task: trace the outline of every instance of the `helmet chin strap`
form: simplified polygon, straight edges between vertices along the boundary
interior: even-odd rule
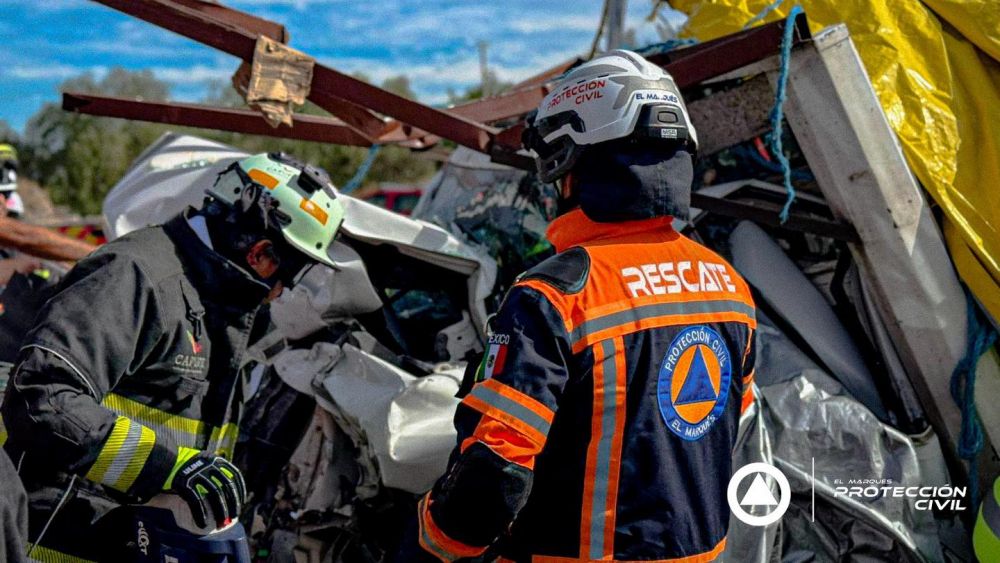
[[[557,217],[579,208],[579,200],[576,188],[576,179],[573,173],[569,172],[562,178],[558,182],[560,196],[558,202]]]

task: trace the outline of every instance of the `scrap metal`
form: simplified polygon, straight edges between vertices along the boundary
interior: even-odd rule
[[[649,60],[661,66],[672,75],[681,89],[688,89],[708,80],[766,58],[777,53],[786,21],[781,20],[701,44],[650,56]],[[522,116],[535,109],[549,91],[547,82],[556,79],[577,62],[570,61],[549,69],[517,85],[510,91],[500,95],[452,107],[450,111],[488,122],[504,120]],[[793,46],[811,39],[805,16],[801,15],[795,21],[796,30],[793,36]]]
[[[0,246],[10,247],[40,259],[59,261],[76,261],[81,259],[98,247],[82,241],[59,234],[43,227],[25,223],[21,221],[5,217],[0,217]]]
[[[248,134],[329,143],[342,145],[367,147],[372,144],[370,140],[347,125],[341,119],[298,114],[293,127],[281,126],[274,128],[267,124],[257,112],[245,109],[221,108],[194,104],[167,102],[152,102],[106,96],[97,96],[79,93],[69,92],[63,94],[62,109],[77,113],[208,129],[219,129]]]
[[[315,66],[309,99],[339,118],[369,143],[402,142],[413,148],[424,148],[443,138],[489,155],[493,161],[526,170],[534,170],[533,160],[520,149],[524,121],[502,130],[485,124],[520,117],[536,107],[548,90],[548,81],[562,74],[575,62],[568,61],[532,77],[512,92],[444,110],[434,108],[392,93],[320,64]],[[266,31],[273,38],[280,33],[260,20],[246,26],[246,14],[218,5],[208,7],[198,0],[92,0],[248,61],[252,60],[258,34]],[[776,54],[786,22],[778,21],[698,45],[649,57],[674,76],[679,86],[684,89]],[[793,216],[784,227],[807,230],[842,240],[857,240],[851,227],[803,216]],[[707,196],[695,196],[703,209],[730,216],[761,220],[766,213],[759,208],[738,202],[721,202]],[[795,45],[810,39],[805,16],[795,19]],[[396,118],[383,120],[375,112]]]
[[[461,145],[483,151],[491,144],[495,129],[469,119],[427,106],[382,89],[318,63],[314,70],[310,100],[353,125],[350,119],[341,114],[345,109],[343,104],[327,104],[332,97],[391,116],[424,130],[450,139]],[[248,62],[252,61],[257,35],[218,19],[214,19],[185,6],[166,0],[95,0],[102,4],[200,42]],[[313,92],[321,92],[326,95],[314,96]]]

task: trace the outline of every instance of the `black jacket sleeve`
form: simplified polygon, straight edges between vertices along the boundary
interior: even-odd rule
[[[60,288],[39,313],[35,326],[25,339],[1,409],[11,444],[31,458],[33,466],[40,464],[55,471],[72,472],[139,498],[149,497],[161,488],[177,458],[176,447],[167,436],[156,436],[152,430],[102,407],[101,401],[120,379],[136,372],[161,338],[162,326],[155,287],[134,259],[113,253],[99,251],[79,263],[63,281]]]
[[[418,542],[424,552],[444,561],[480,555],[505,532],[527,500],[532,486],[534,461],[543,448],[560,398],[569,376],[570,346],[563,322],[548,300],[534,289],[515,285],[492,321],[489,342],[478,375],[476,384],[458,407],[455,422],[458,435],[458,447],[453,454],[447,471],[418,507]]]
[[[3,540],[0,550],[0,563],[19,563],[27,561],[24,551],[24,547],[28,541],[28,513],[26,492],[11,461],[4,452],[0,450],[0,534]]]

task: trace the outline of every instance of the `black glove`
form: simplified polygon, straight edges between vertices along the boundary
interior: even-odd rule
[[[223,458],[202,453],[186,461],[177,469],[169,490],[180,495],[189,505],[196,524],[200,527],[204,527],[213,522],[217,528],[226,526],[239,515],[246,497],[246,487],[240,471],[232,464]],[[209,521],[210,515],[214,520]]]

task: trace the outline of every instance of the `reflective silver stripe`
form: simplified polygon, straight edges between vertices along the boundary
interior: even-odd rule
[[[616,352],[613,340],[605,340],[600,343],[604,356],[602,361],[603,371],[603,390],[601,402],[602,416],[601,431],[597,450],[591,519],[590,548],[590,559],[599,560],[603,558],[604,544],[604,532],[606,524],[606,515],[605,508],[607,500],[611,462],[611,452],[616,426],[617,387]]]
[[[992,486],[988,495],[985,496],[982,506],[981,518],[988,526],[994,536],[1000,539],[1000,505],[995,495]]]
[[[470,394],[487,404],[504,412],[514,417],[523,422],[537,431],[543,436],[547,437],[550,427],[550,423],[540,416],[526,407],[484,385],[481,384],[474,386]]]
[[[637,322],[641,320],[665,316],[732,312],[746,315],[754,319],[755,314],[754,308],[744,302],[732,300],[713,301],[681,302],[660,303],[642,306],[614,313],[586,321],[575,327],[570,335],[574,344],[602,330],[632,322]]]
[[[142,432],[142,426],[133,422],[129,422],[128,432],[124,441],[116,453],[115,457],[102,478],[102,483],[112,486],[117,483],[123,472],[127,470],[135,455],[138,448]]]
[[[80,378],[86,385],[91,395],[95,398],[99,397],[94,387],[88,378],[84,375],[82,371],[78,368],[63,355],[47,347],[36,344],[31,344],[22,347],[19,352],[29,348],[36,348],[54,355],[68,365]]]
[[[419,513],[418,518],[421,520],[419,530],[425,546],[431,549],[440,558],[446,561],[453,561],[459,557],[450,553],[441,546],[437,545],[431,537],[427,530],[427,525],[424,520],[425,515],[429,517],[427,510],[427,500],[425,496],[419,504]]]

